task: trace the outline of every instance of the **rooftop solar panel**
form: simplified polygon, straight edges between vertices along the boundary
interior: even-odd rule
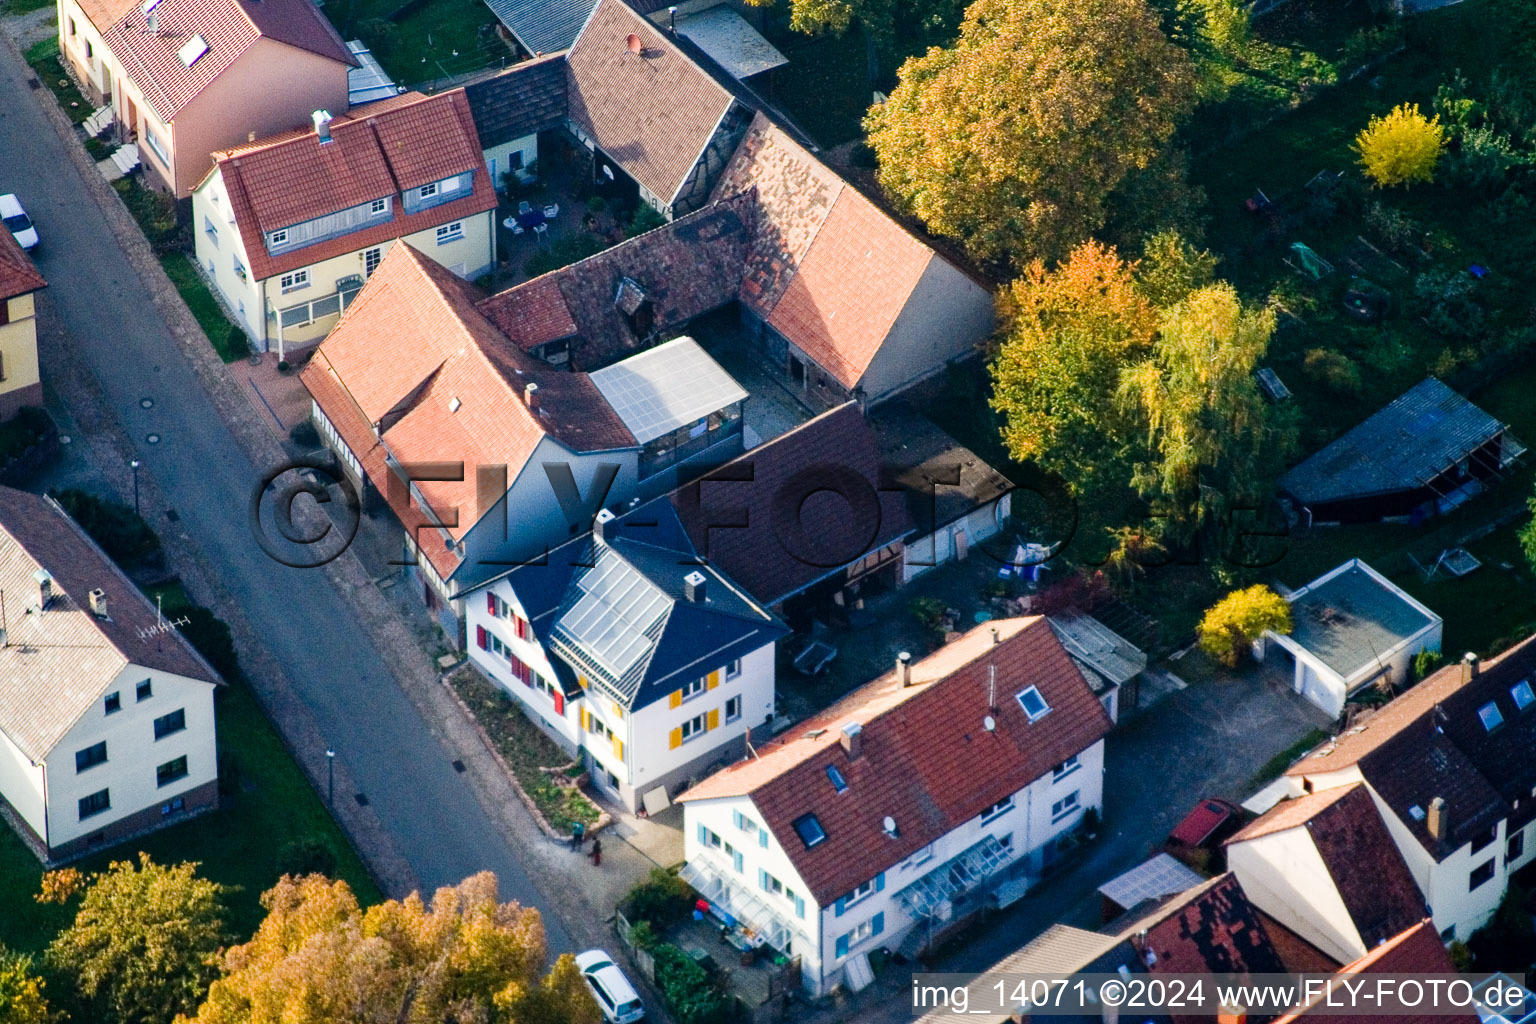
[[[690,424],[747,397],[747,392],[692,339],[684,336],[589,374],[591,380],[641,445]]]
[[[654,630],[670,607],[670,599],[611,549],[603,548],[599,553],[596,565],[581,575],[576,584],[582,595],[559,620],[557,628],[582,648],[609,673],[616,683],[638,664],[654,642]]]

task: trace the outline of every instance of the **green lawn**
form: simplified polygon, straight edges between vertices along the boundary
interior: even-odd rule
[[[25,54],[25,58],[42,83],[54,93],[64,113],[73,122],[78,124],[89,118],[91,107],[62,66],[59,45],[56,37],[50,37],[28,48]]]
[[[482,0],[430,0],[419,9],[392,22],[389,17],[402,8],[401,0],[331,0],[324,10],[346,39],[361,38],[398,85],[431,87],[435,81],[509,60],[512,52],[494,36],[495,17]]]
[[[251,352],[245,333],[230,321],[187,254],[178,251],[161,256],[163,268],[223,361],[229,363],[244,358]]]
[[[10,16],[20,15],[45,8],[55,6],[53,0],[5,0],[0,5],[0,13]]]

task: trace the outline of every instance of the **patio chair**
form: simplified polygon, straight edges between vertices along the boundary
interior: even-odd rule
[[[526,200],[521,200],[518,205],[518,215],[521,216],[525,215],[531,212],[532,210],[531,204]]]
[[[552,203],[545,206],[542,211],[545,218],[549,220],[553,220],[558,217],[560,210],[558,203]]]
[[[538,239],[541,241],[545,240],[548,232],[547,224],[542,223],[535,226],[533,230]]]
[[[508,225],[511,231],[515,235],[522,235],[525,233],[525,229],[513,219],[510,219]]]

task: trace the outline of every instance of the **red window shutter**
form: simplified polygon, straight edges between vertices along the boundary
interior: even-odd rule
[[[483,650],[487,649],[488,643],[487,630],[482,626],[477,626],[477,643],[479,648]]]
[[[527,635],[528,625],[527,621],[520,617],[515,618],[515,635],[520,639],[527,639]]]
[[[559,714],[563,716],[565,700],[563,693],[557,689],[553,694],[555,710]]]
[[[487,612],[494,618],[497,612],[497,599],[495,593],[487,591],[487,596],[488,601]]]

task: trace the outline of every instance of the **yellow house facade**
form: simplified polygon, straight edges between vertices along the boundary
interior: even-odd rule
[[[9,419],[24,406],[39,406],[43,403],[37,344],[37,311],[36,294],[47,283],[8,231],[0,230],[0,419]]]

